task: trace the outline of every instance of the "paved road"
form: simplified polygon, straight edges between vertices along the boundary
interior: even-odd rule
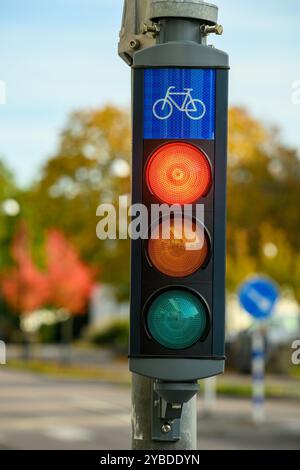
[[[37,375],[6,370],[0,368],[0,449],[97,449],[101,450],[130,449],[130,388],[90,382],[63,380],[55,380]],[[198,421],[200,449],[300,449],[300,402],[272,401],[268,403],[268,422],[263,426],[256,428],[249,420],[250,406],[247,400],[219,399],[215,415],[209,418],[202,414],[203,405],[200,399]]]

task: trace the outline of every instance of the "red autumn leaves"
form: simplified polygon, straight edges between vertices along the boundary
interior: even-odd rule
[[[65,309],[69,312],[74,314],[83,312],[86,306],[93,284],[92,278],[93,278],[91,269],[80,260],[76,251],[59,231],[52,231],[48,234],[47,243],[47,278],[51,302],[54,306]]]
[[[21,314],[27,314],[46,305],[56,308],[62,308],[74,315],[84,313],[93,285],[93,274],[90,268],[81,261],[76,250],[61,232],[54,230],[48,232],[45,246],[46,256],[46,268],[43,272],[37,268],[30,255],[27,232],[25,227],[21,226],[12,244],[12,255],[15,266],[5,273],[1,280],[3,295],[9,305],[17,312]]]

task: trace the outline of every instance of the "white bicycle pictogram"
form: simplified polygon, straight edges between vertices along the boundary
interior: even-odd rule
[[[153,106],[153,113],[156,118],[160,120],[164,120],[169,119],[172,115],[175,107],[180,111],[186,114],[190,119],[195,120],[200,120],[205,116],[206,112],[206,107],[204,102],[199,99],[194,99],[192,96],[193,88],[184,88],[183,92],[171,91],[177,88],[174,86],[170,86],[167,90],[165,98],[160,99],[155,102]],[[176,96],[180,96],[185,97],[182,103],[182,105],[178,104],[174,98],[172,98]]]

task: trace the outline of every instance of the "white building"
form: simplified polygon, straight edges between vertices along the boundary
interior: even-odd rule
[[[101,324],[113,318],[124,318],[128,317],[129,313],[129,303],[118,303],[114,297],[113,290],[110,286],[106,285],[97,285],[94,289],[91,298],[90,303],[90,307],[89,322],[91,326],[96,326]]]

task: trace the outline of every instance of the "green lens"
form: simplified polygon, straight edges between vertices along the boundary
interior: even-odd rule
[[[147,319],[148,329],[152,337],[163,346],[169,349],[178,350],[190,347],[202,338],[207,326],[207,315],[205,306],[199,297],[185,290],[178,289],[167,291],[157,297],[150,306]]]

